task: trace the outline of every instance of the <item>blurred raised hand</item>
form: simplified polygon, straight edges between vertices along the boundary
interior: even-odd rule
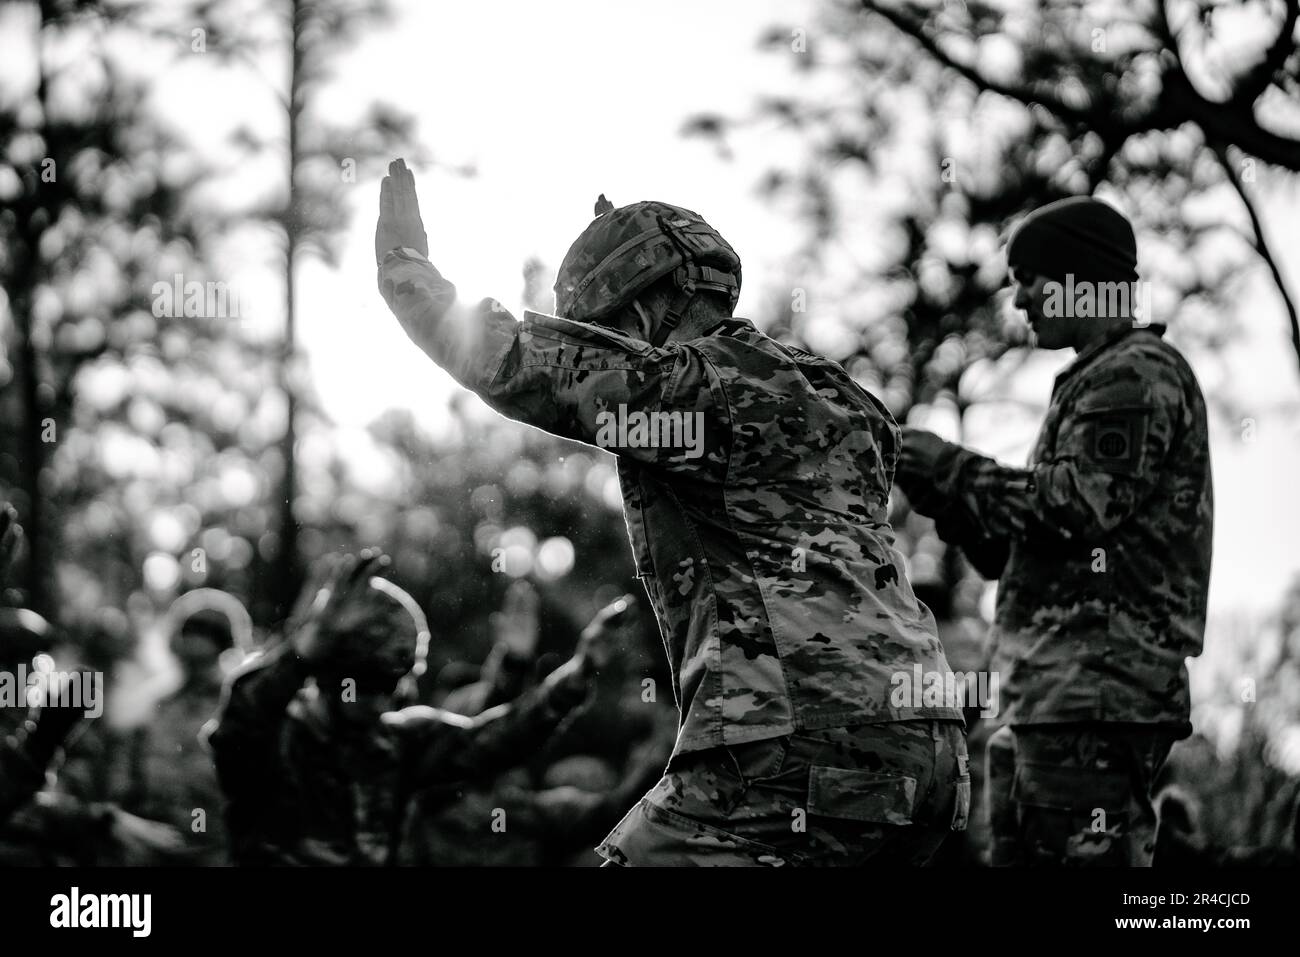
[[[385,597],[370,586],[370,579],[383,573],[391,563],[389,558],[376,549],[366,549],[355,555],[349,554],[342,557],[327,556],[316,570],[299,601],[292,620],[290,639],[297,654],[310,664],[317,665],[340,652],[342,643],[350,636],[366,631],[373,618],[388,612]]]
[[[535,653],[540,635],[539,605],[540,601],[537,591],[530,583],[521,580],[512,584],[506,592],[501,610],[493,613],[490,619],[496,639],[504,644],[512,655],[522,658],[529,658]]]
[[[574,656],[581,660],[585,669],[598,671],[607,667],[614,657],[622,652],[622,645],[627,633],[627,627],[636,609],[634,598],[630,595],[623,595],[600,610],[582,632]]]

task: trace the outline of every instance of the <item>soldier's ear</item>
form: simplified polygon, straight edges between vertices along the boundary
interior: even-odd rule
[[[614,205],[606,197],[602,192],[599,196],[595,204],[594,213],[598,217],[614,210]]]

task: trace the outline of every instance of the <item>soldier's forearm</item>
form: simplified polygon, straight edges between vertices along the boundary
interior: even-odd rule
[[[289,643],[285,642],[257,659],[230,681],[216,726],[208,741],[219,754],[231,740],[252,737],[267,741],[274,740],[274,730],[284,720],[287,707],[304,684],[309,673],[307,664],[296,654]]]
[[[1118,525],[1131,517],[1142,498],[1140,484],[1131,477],[1083,469],[1070,461],[1042,467],[1036,474],[1035,497],[1036,514],[1041,515],[1047,528],[1059,528],[1070,538],[1096,538],[1109,534]]]
[[[994,534],[984,513],[988,510],[975,489],[968,471],[997,466],[993,460],[951,443],[936,459],[934,471],[926,474],[901,473],[898,483],[917,511],[934,519],[936,532],[944,542],[962,549],[973,566],[986,578],[995,579],[1000,576],[1009,554],[1010,540],[1005,534]]]
[[[518,323],[510,313],[493,300],[485,300],[473,309],[457,301],[455,287],[444,279],[428,261],[412,250],[392,250],[379,268],[379,288],[387,304],[413,342],[461,385],[481,395],[486,392],[516,338]]]
[[[895,483],[907,496],[915,510],[929,517],[936,518],[950,509],[963,493],[961,474],[966,464],[974,459],[983,458],[973,451],[949,442],[935,460],[933,468],[927,472],[900,469],[895,475]]]
[[[936,519],[936,532],[944,542],[960,548],[971,565],[986,579],[993,580],[1000,578],[1010,554],[1010,539],[1004,536],[992,536],[985,533],[956,508],[947,514]]]
[[[524,694],[514,702],[493,708],[435,738],[417,761],[414,779],[417,786],[446,785],[450,782],[480,778],[514,767],[537,751],[560,723],[586,696],[585,683],[552,680]]]
[[[505,643],[498,643],[493,649],[483,669],[481,679],[488,683],[489,689],[485,704],[485,709],[516,699],[522,692],[532,673],[535,662],[535,656],[515,654]]]

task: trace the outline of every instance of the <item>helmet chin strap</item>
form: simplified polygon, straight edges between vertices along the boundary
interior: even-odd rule
[[[683,318],[683,313],[691,297],[687,297],[683,303],[680,294],[669,307],[663,316],[657,320],[651,311],[636,298],[632,300],[631,306],[636,311],[647,339],[653,347],[661,347],[680,324]]]
[[[726,293],[731,299],[733,306],[739,290],[739,284],[731,273],[710,267],[698,265],[689,246],[678,233],[674,224],[660,215],[657,220],[663,232],[674,245],[682,257],[682,264],[675,269],[673,276],[677,293],[669,304],[651,341],[651,346],[660,347],[681,323],[693,299],[701,288]]]

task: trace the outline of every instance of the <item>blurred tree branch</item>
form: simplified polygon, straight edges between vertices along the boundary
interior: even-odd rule
[[[1288,316],[1292,344],[1297,356],[1300,357],[1300,318],[1294,301],[1288,292],[1284,278],[1266,240],[1262,222],[1236,167],[1229,157],[1227,144],[1219,141],[1212,141],[1211,146],[1228,180],[1236,191],[1249,216],[1253,232],[1252,245],[1268,267],[1274,283],[1281,297]]]
[[[1164,45],[1160,92],[1151,107],[1137,111],[1114,96],[1098,95],[1105,87],[1094,87],[1087,108],[1068,103],[1055,90],[1057,77],[1038,78],[1020,84],[996,81],[948,53],[926,18],[926,9],[916,4],[904,4],[912,13],[878,0],[860,0],[863,10],[876,14],[913,39],[938,62],[977,86],[981,90],[1011,98],[1025,105],[1040,105],[1065,123],[1082,124],[1102,138],[1103,150],[1091,166],[1090,184],[1094,190],[1106,177],[1111,162],[1131,135],[1160,130],[1172,131],[1189,122],[1199,127],[1220,161],[1225,175],[1245,204],[1255,232],[1253,247],[1268,266],[1287,310],[1293,348],[1300,365],[1300,330],[1295,307],[1265,240],[1259,216],[1244,190],[1240,177],[1225,156],[1229,145],[1263,161],[1293,172],[1300,172],[1300,141],[1263,128],[1256,116],[1256,101],[1278,81],[1278,75],[1297,50],[1296,27],[1300,11],[1300,0],[1284,0],[1283,14],[1276,36],[1257,63],[1239,77],[1226,101],[1216,103],[1199,92],[1188,73],[1177,35],[1169,20],[1165,0],[1152,0],[1151,33]]]

